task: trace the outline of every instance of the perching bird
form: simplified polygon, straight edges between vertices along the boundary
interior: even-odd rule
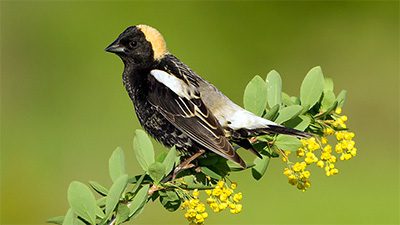
[[[286,134],[301,137],[308,137],[307,133],[293,129],[284,127],[266,119],[259,117],[235,104],[215,87],[195,73],[186,65],[168,51],[163,36],[155,29],[146,25],[130,26],[113,42],[104,50],[114,53],[120,57],[124,64],[123,83],[134,105],[139,122],[150,135],[167,147],[171,147],[175,145],[178,150],[190,156],[199,155],[206,151],[210,151],[237,163],[245,169],[246,164],[235,151],[230,141],[250,150],[261,157],[259,153],[253,149],[248,139],[261,134]]]

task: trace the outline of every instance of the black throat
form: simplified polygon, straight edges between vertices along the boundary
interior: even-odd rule
[[[145,98],[147,94],[148,90],[148,86],[147,84],[149,75],[152,67],[138,67],[137,65],[130,63],[126,63],[125,66],[123,74],[123,83],[129,96],[133,102],[136,102],[137,98],[141,96]]]

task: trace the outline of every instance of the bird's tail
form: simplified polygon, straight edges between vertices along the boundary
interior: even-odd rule
[[[278,125],[268,125],[268,127],[264,128],[260,128],[260,132],[261,130],[263,133],[282,134],[294,136],[301,138],[307,138],[311,137],[311,134],[306,132]]]

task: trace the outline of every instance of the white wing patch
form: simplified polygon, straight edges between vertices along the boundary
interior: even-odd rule
[[[266,127],[269,125],[277,125],[277,124],[273,122],[263,118],[259,117],[252,113],[243,109],[239,109],[229,116],[228,115],[225,119],[231,123],[227,125],[234,130],[235,130],[243,128],[250,129],[254,129]]]
[[[173,75],[170,74],[164,71],[155,69],[156,70],[151,70],[150,73],[155,79],[166,86],[176,94],[181,97],[183,97],[189,99],[193,98],[197,98],[199,97],[195,95],[195,87],[191,86],[190,86],[182,80]]]
[[[244,128],[247,129],[251,129],[264,128],[270,125],[277,125],[276,123],[260,117],[244,109],[233,102],[227,97],[212,85],[206,81],[202,80],[199,90],[200,90],[202,99],[204,103],[210,110],[214,115],[222,126],[232,128],[230,129],[236,130]]]

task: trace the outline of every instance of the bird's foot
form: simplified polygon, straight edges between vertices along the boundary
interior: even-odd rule
[[[202,155],[202,154],[206,151],[201,149],[193,155],[186,159],[177,166],[174,170],[172,176],[172,180],[174,180],[178,174],[179,173],[184,170],[190,169],[196,166],[194,163],[192,163],[195,159]]]

